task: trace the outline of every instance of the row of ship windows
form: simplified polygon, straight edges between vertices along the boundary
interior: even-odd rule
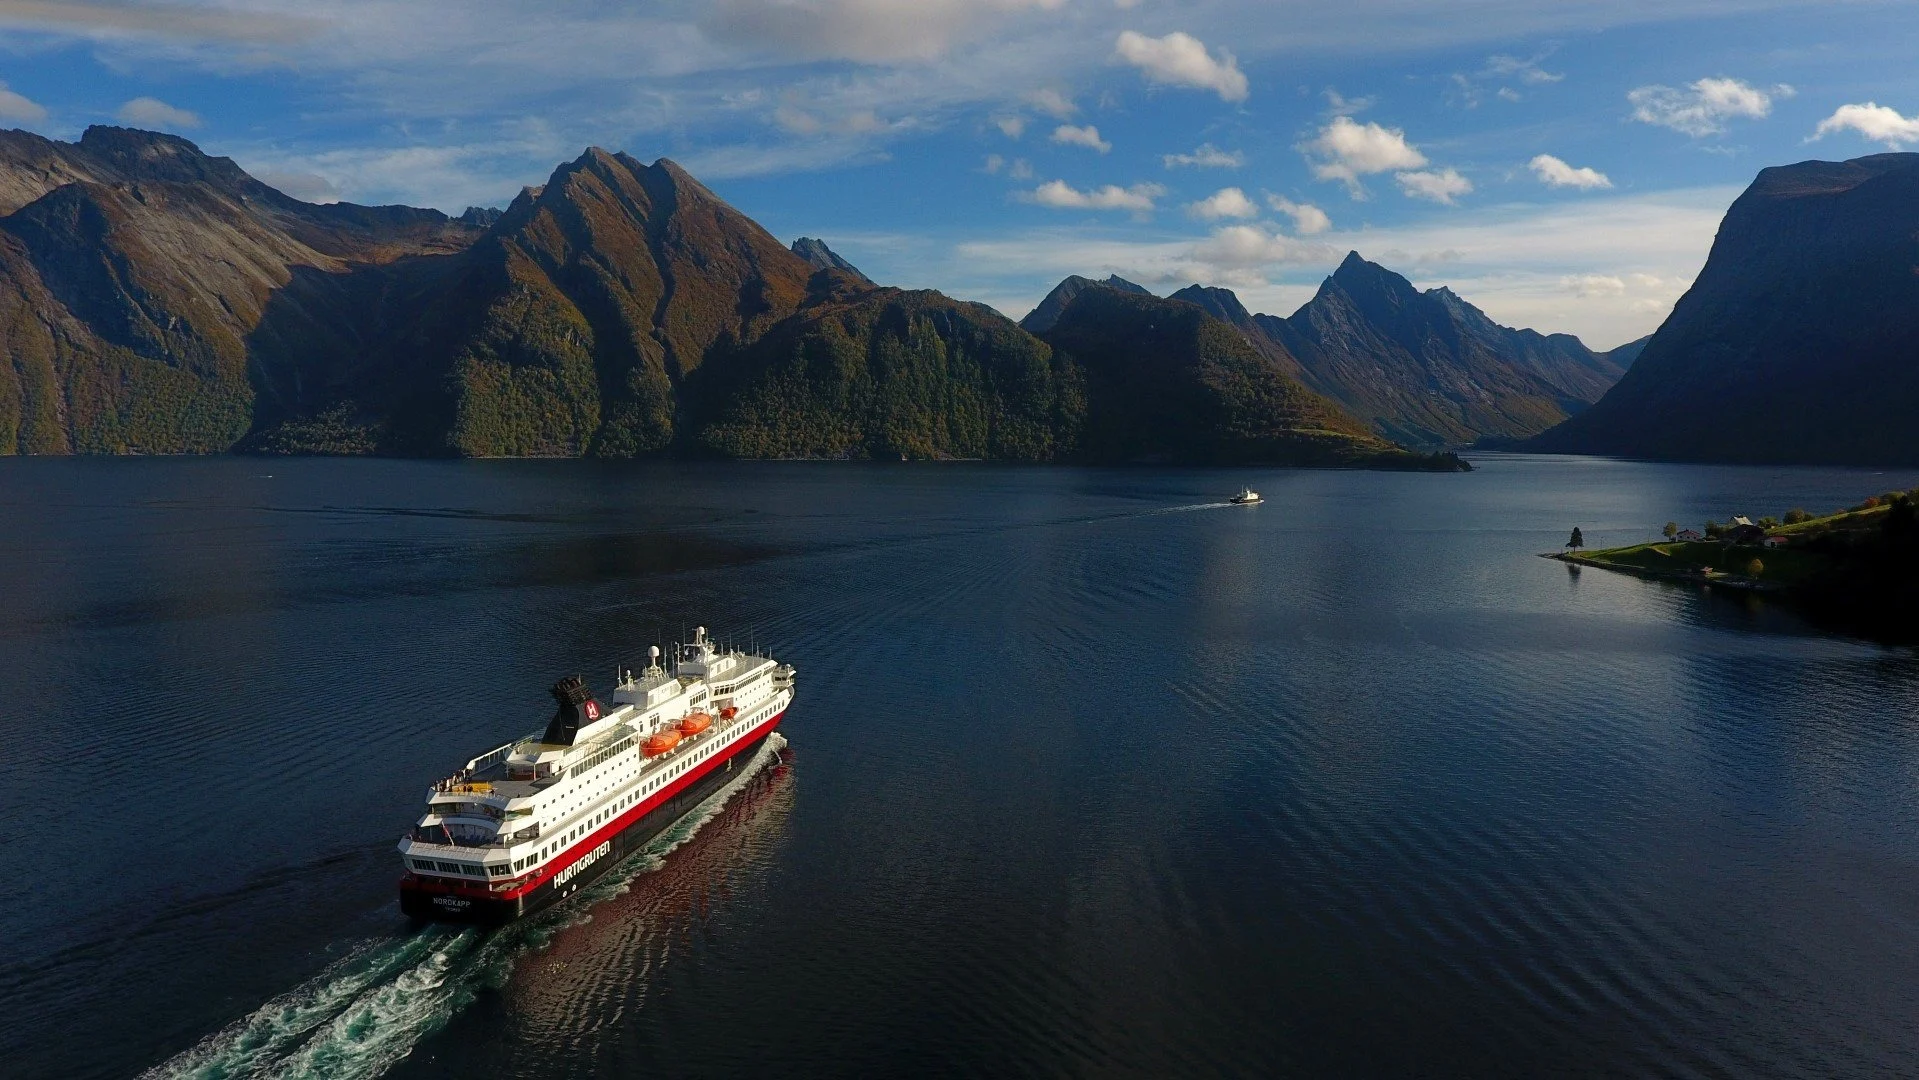
[[[599,751],[580,764],[572,768],[572,775],[577,777],[589,771],[613,757],[631,748],[634,744],[634,738],[628,737],[611,747]]]
[[[679,762],[660,775],[623,797],[611,806],[571,829],[559,838],[529,856],[514,861],[510,870],[516,872],[535,866],[561,848],[580,837],[588,827],[605,821],[613,812],[631,805],[658,787],[667,780],[683,772],[686,768],[710,755],[713,747],[709,745],[689,759]],[[501,874],[508,872],[506,867],[494,867]]]
[[[423,859],[412,859],[411,863],[415,870],[461,875],[473,877],[504,876],[511,871],[506,865],[483,866],[476,864],[445,862]]]

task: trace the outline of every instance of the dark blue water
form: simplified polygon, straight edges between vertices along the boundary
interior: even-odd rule
[[[1488,457],[1473,475],[531,462],[28,460],[0,464],[0,857],[17,897],[0,911],[0,1060],[7,1075],[623,1076],[634,1075],[1876,1075],[1909,1072],[1919,1041],[1919,668],[1913,653],[1823,632],[1789,613],[1536,559],[1580,524],[1590,545],[1648,537],[1663,523],[1844,505],[1919,475]],[[597,683],[696,622],[768,647],[801,671],[786,750],[574,907],[498,934],[410,929],[396,913],[394,846],[433,777],[545,719],[544,687],[575,670]],[[1245,482],[1268,496],[1257,509],[1217,505]]]

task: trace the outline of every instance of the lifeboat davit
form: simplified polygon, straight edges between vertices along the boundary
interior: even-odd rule
[[[648,757],[656,757],[669,752],[675,748],[681,740],[681,735],[677,730],[667,729],[650,736],[643,745],[643,754]]]
[[[711,726],[713,719],[711,715],[704,712],[696,712],[688,715],[678,722],[677,728],[680,734],[688,738],[706,730]]]

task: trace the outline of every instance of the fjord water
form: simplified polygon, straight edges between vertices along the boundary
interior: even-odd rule
[[[1826,633],[1784,612],[1541,560],[1578,523],[1593,546],[1651,536],[1660,523],[1838,506],[1919,476],[1487,456],[1472,475],[835,465],[193,459],[0,461],[1,854],[17,898],[0,910],[0,1058],[8,1075],[612,1076],[617,1075],[1864,1075],[1908,1070],[1919,1042],[1919,666],[1912,653]],[[697,622],[799,667],[788,746],[573,907],[498,933],[409,927],[397,912],[395,844],[432,778],[545,720],[548,683],[577,671],[595,685]],[[1221,505],[1244,483],[1267,496],[1256,509]]]

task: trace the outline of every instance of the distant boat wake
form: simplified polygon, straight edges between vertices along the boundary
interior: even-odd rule
[[[1154,509],[1140,512],[1137,516],[1152,516],[1231,507],[1236,504],[1226,501],[1211,502]]]
[[[621,892],[635,875],[658,868],[667,854],[687,841],[780,752],[786,741],[775,732],[739,775],[630,858],[626,864],[585,890],[571,903],[540,919],[495,931],[432,925],[399,936],[369,941],[300,986],[276,998],[188,1050],[142,1074],[143,1080],[229,1080],[242,1077],[359,1080],[380,1075],[472,1001],[477,990],[504,977],[520,955],[543,946],[553,933],[586,914],[591,905]]]

